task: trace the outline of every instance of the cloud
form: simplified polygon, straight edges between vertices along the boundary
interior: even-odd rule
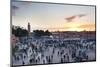
[[[15,10],[20,8],[16,6],[12,6],[12,10]]]
[[[12,0],[12,6],[11,7],[12,11],[12,15],[15,16],[17,11],[18,10],[22,8],[22,7],[27,8],[29,7],[27,6],[31,6],[32,2],[30,1],[25,2],[27,1],[23,2],[25,1],[22,2],[15,2],[19,0],[14,1],[16,0]],[[18,4],[19,4],[19,5],[18,6]]]
[[[68,22],[71,22],[74,18],[75,20],[76,16],[73,16],[65,18]]]
[[[76,16],[80,17],[79,18],[86,16],[86,14],[80,14]]]
[[[78,15],[74,15],[66,18],[64,19],[68,21],[66,22],[71,22],[72,21],[78,17],[79,18],[86,16],[86,14],[80,14]]]
[[[42,28],[45,29],[69,29],[71,27],[55,27],[53,28]]]
[[[11,6],[12,12],[12,16],[15,16],[16,10],[20,9],[19,8],[18,6],[13,5]]]
[[[78,27],[80,28],[95,28],[95,24],[85,24],[87,25],[82,25]]]

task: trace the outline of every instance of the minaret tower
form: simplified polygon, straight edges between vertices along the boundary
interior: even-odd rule
[[[28,33],[30,33],[30,26],[31,28],[29,21],[28,23]]]

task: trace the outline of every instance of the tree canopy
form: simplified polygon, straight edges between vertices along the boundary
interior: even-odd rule
[[[46,31],[42,30],[33,30],[34,34],[35,37],[48,36],[52,35],[50,34],[52,33],[47,30]]]
[[[12,34],[13,34],[18,37],[27,36],[28,36],[28,31],[27,30],[20,27],[14,26],[12,28]]]

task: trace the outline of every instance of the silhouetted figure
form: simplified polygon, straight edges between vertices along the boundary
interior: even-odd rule
[[[43,64],[45,64],[45,60],[43,60]]]
[[[36,58],[36,62],[37,64],[37,60]]]
[[[23,66],[25,64],[23,60]]]
[[[63,63],[63,58],[61,58],[61,63]]]
[[[59,56],[59,52],[58,50],[58,54]]]

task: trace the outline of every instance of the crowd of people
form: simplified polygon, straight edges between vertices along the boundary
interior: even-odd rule
[[[77,62],[92,61],[96,60],[96,43],[95,38],[93,39],[81,39],[83,38],[76,39],[72,38],[74,39],[63,38],[65,39],[53,38],[42,38],[36,39],[32,37],[21,37],[23,38],[19,38],[21,39],[15,43],[15,45],[14,50],[16,47],[16,49],[13,55],[12,56],[13,65],[26,65],[35,64],[33,65],[38,64],[45,64],[60,63],[64,63]]]

